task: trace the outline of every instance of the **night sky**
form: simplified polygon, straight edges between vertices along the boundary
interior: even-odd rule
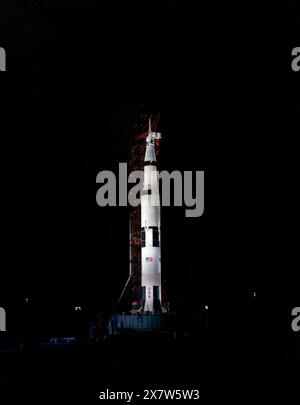
[[[1,78],[2,100],[2,134],[3,248],[0,291],[1,303],[16,307],[28,296],[40,317],[49,307],[66,308],[78,304],[106,312],[115,304],[128,275],[128,208],[99,208],[95,202],[97,173],[101,170],[116,170],[119,162],[128,161],[130,135],[141,113],[160,113],[159,129],[162,134],[160,168],[168,170],[205,170],[205,215],[196,219],[184,217],[184,208],[164,208],[162,212],[162,269],[173,308],[193,311],[208,303],[227,312],[233,302],[239,312],[251,302],[255,291],[262,307],[261,314],[271,305],[284,312],[299,301],[298,267],[300,202],[299,185],[300,171],[297,121],[300,113],[298,77],[290,70],[290,50],[299,44],[299,7],[292,3],[283,10],[258,9],[254,7],[203,5],[196,7],[195,2],[165,1],[98,2],[93,0],[0,2],[0,46],[7,48],[7,74]],[[289,29],[278,29],[284,19]]]

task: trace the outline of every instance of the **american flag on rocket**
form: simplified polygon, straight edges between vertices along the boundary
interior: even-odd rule
[[[146,257],[146,262],[153,262],[153,257]]]

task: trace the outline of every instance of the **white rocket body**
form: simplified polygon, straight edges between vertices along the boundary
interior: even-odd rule
[[[143,306],[143,312],[156,313],[161,312],[161,261],[160,232],[161,228],[160,217],[160,198],[159,191],[158,174],[155,150],[154,139],[160,139],[160,134],[152,131],[149,125],[149,132],[146,141],[146,150],[144,162],[144,180],[141,198],[141,244],[142,248],[141,255],[141,279]]]

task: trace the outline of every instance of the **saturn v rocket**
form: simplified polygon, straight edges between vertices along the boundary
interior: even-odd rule
[[[141,279],[143,312],[154,313],[161,313],[161,249],[160,245],[161,239],[160,235],[161,227],[161,222],[159,186],[157,165],[155,149],[155,139],[161,139],[161,134],[157,132],[152,132],[151,127],[151,120],[149,120],[149,126],[148,135],[146,139],[146,149],[144,161],[144,176],[143,185],[141,193]]]

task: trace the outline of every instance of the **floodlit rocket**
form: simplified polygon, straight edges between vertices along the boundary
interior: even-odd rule
[[[152,132],[151,127],[151,120],[149,120],[149,126],[148,135],[146,139],[146,149],[144,161],[144,177],[143,186],[141,194],[141,285],[142,311],[148,313],[161,313],[162,308],[161,303],[161,249],[160,245],[161,239],[160,235],[161,231],[161,216],[160,203],[159,186],[157,164],[155,150],[155,139],[161,139],[161,134],[157,132]]]

